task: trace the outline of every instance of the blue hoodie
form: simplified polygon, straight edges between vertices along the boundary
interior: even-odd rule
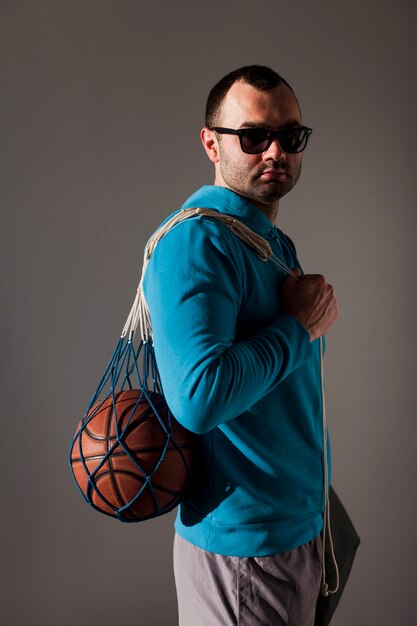
[[[323,492],[323,449],[319,341],[310,342],[308,331],[294,317],[283,313],[280,302],[280,287],[287,274],[269,261],[264,262],[224,224],[210,217],[193,217],[177,225],[160,241],[149,262],[144,281],[144,293],[150,311],[155,352],[165,397],[175,418],[189,430],[199,434],[191,487],[179,508],[174,528],[184,539],[208,551],[231,556],[263,556],[290,550],[313,539],[322,530]],[[290,241],[258,208],[230,190],[215,186],[204,186],[189,198],[182,208],[205,207],[234,216],[269,241],[275,255],[292,268],[300,266]]]

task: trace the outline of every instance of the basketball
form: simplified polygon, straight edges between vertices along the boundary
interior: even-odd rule
[[[192,457],[192,434],[178,423],[171,414],[163,396],[155,392],[146,391],[146,396],[139,388],[119,392],[93,405],[84,419],[79,423],[73,440],[70,462],[74,478],[88,503],[101,512],[127,522],[141,521],[165,513],[176,506],[184,492],[188,482]]]

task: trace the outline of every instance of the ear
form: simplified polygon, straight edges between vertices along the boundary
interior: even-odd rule
[[[219,160],[219,156],[218,141],[215,132],[205,127],[201,130],[200,137],[203,145],[208,157],[213,163],[217,163]]]

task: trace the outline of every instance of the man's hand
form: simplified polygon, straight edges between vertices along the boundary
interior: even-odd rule
[[[299,277],[298,281],[289,275],[283,283],[281,293],[283,312],[293,316],[306,328],[310,335],[311,341],[325,334],[337,319],[339,312],[336,297],[334,293],[333,288],[325,279],[322,275],[312,274],[301,276],[301,272],[299,268],[295,268],[294,273]]]

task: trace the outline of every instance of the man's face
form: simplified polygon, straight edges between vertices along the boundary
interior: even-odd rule
[[[279,199],[293,188],[301,174],[302,154],[290,154],[283,152],[277,140],[273,141],[268,149],[263,153],[255,155],[246,154],[240,149],[239,137],[232,135],[217,135],[218,147],[218,160],[215,164],[216,170],[215,184],[226,187],[247,198],[262,209],[276,209]],[[232,85],[223,102],[217,125],[223,127],[234,129],[257,126],[272,130],[277,130],[289,125],[301,125],[301,114],[295,96],[286,85],[282,84],[267,92],[262,92],[243,82],[237,82]]]

